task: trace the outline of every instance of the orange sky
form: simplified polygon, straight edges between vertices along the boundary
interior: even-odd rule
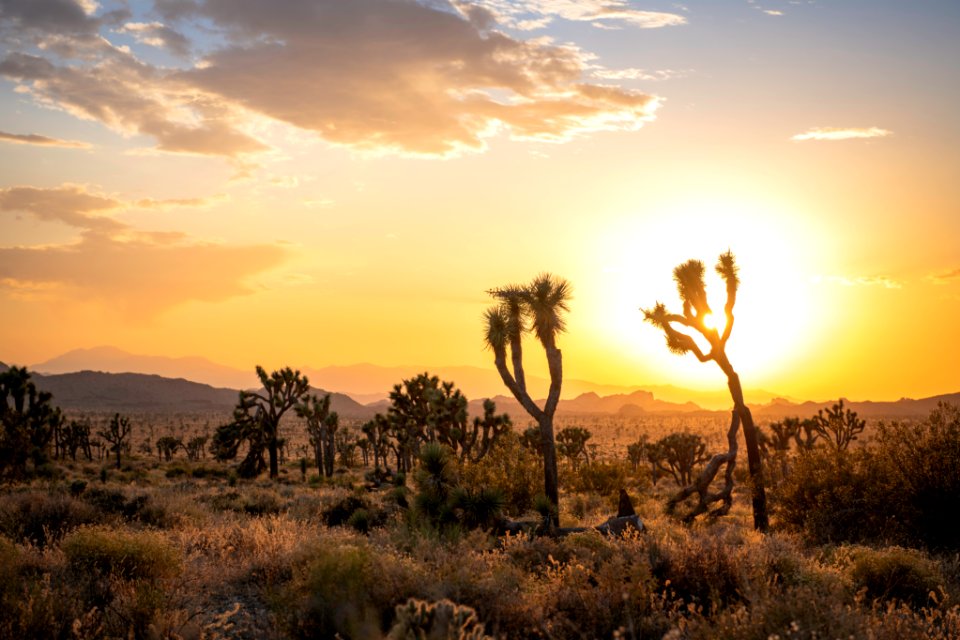
[[[671,268],[691,257],[711,263],[729,247],[739,258],[742,283],[729,355],[746,385],[800,398],[894,399],[960,391],[960,157],[959,85],[952,61],[960,59],[960,8],[946,0],[911,9],[909,3],[872,1],[647,3],[616,0],[486,0],[470,3],[209,0],[193,3],[36,0],[0,10],[0,361],[30,365],[74,348],[110,344],[135,353],[204,357],[240,368],[358,363],[493,366],[482,345],[481,314],[489,302],[484,290],[549,271],[571,280],[574,290],[568,333],[560,339],[568,377],[622,385],[668,384],[708,389],[725,384],[717,368],[671,354],[637,309],[660,300],[677,307]]]

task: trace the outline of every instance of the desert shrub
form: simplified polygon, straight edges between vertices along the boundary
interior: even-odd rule
[[[647,546],[652,574],[669,592],[672,597],[695,607],[701,607],[706,611],[712,611],[742,600],[744,573],[739,566],[740,560],[737,556],[737,550],[710,536],[696,536],[679,542],[651,541]]]
[[[484,487],[488,489],[497,491],[503,496],[505,513],[518,516],[533,508],[534,499],[543,489],[543,473],[539,457],[535,452],[521,445],[519,436],[514,432],[508,432],[497,439],[489,454],[476,463],[465,462],[461,466],[459,473],[460,484],[465,487],[474,488]]]
[[[190,468],[185,462],[177,462],[168,466],[165,472],[165,476],[170,479],[188,476],[190,473]]]
[[[93,637],[93,633],[83,634],[85,630],[79,623],[74,631],[73,621],[82,616],[82,595],[72,584],[55,584],[49,575],[38,574],[35,567],[30,566],[29,551],[21,551],[10,541],[0,536],[0,638],[61,638],[65,639]]]
[[[911,542],[932,548],[954,550],[960,549],[960,510],[955,506],[960,504],[960,407],[941,403],[924,422],[881,424],[877,429],[874,459],[878,474],[891,478],[885,501],[892,517],[901,523]]]
[[[347,521],[348,525],[360,533],[368,533],[372,525],[373,519],[370,512],[364,508],[359,508],[350,515]]]
[[[324,523],[330,526],[341,526],[347,524],[353,514],[359,510],[366,510],[370,507],[364,499],[354,494],[350,494],[335,502],[323,510],[321,514]]]
[[[18,542],[28,542],[40,546],[44,546],[60,539],[65,533],[82,525],[99,522],[102,518],[96,509],[81,501],[71,497],[34,491],[7,495],[0,498],[0,534]]]
[[[141,494],[130,497],[122,491],[95,487],[84,492],[81,499],[104,515],[109,516],[117,516],[129,522],[138,522],[146,525],[164,528],[168,528],[175,525],[179,520],[178,515],[170,512],[162,505],[153,500],[150,495]]]
[[[279,496],[273,491],[262,489],[249,489],[244,491],[232,490],[216,494],[210,498],[210,507],[216,511],[232,511],[238,513],[242,513],[253,516],[262,516],[276,514],[283,510],[283,504]]]
[[[954,505],[960,504],[960,409],[942,404],[927,419],[916,423],[880,424],[873,445],[859,452],[814,450],[802,453],[775,498],[783,523],[803,530],[809,540],[816,543],[837,542],[883,542],[952,550],[960,549],[960,512]]]
[[[595,493],[605,497],[617,495],[620,489],[625,487],[628,473],[628,464],[618,461],[595,461],[580,465],[570,476],[572,490],[584,493]]]
[[[337,634],[352,638],[378,637],[388,626],[393,616],[395,605],[415,595],[412,567],[389,552],[374,550],[367,544],[342,540],[326,540],[304,552],[303,561],[295,567],[293,579],[273,602],[290,636],[298,638],[333,637]]]
[[[913,605],[925,605],[937,600],[942,589],[944,580],[935,562],[919,551],[897,547],[890,547],[883,549],[860,548],[853,551],[850,575],[855,587],[865,589],[867,597],[874,599],[903,601]]]
[[[76,498],[83,494],[83,492],[86,490],[87,484],[86,480],[78,479],[71,482],[69,486],[69,491],[71,496]]]
[[[841,589],[824,589],[818,585],[802,585],[785,589],[776,587],[758,592],[749,606],[741,604],[723,609],[711,615],[695,614],[685,620],[685,633],[674,637],[692,640],[756,640],[765,639],[816,640],[822,638],[850,638],[855,640],[866,639],[865,631],[868,613],[851,605],[851,596]]]
[[[869,451],[833,451],[826,449],[814,449],[800,453],[791,473],[778,489],[773,500],[781,522],[789,527],[802,531],[808,541],[818,544],[867,541],[880,543],[897,541],[902,538],[900,523],[893,520],[886,499],[890,494],[890,477],[878,474]]]
[[[114,529],[93,526],[79,529],[69,534],[63,539],[61,546],[71,570],[82,575],[109,576],[127,580],[155,581],[176,575],[180,570],[180,556],[167,540],[157,532]]]

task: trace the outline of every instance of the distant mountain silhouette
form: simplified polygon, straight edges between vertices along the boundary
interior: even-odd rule
[[[87,349],[76,349],[28,368],[39,373],[59,374],[89,370],[116,373],[154,374],[170,378],[181,378],[224,388],[250,388],[258,384],[252,363],[248,370],[242,370],[216,363],[201,357],[176,357],[136,355],[112,346],[103,346]],[[425,371],[456,383],[468,398],[481,398],[505,393],[506,389],[491,362],[491,367],[457,366],[431,366],[417,365],[388,367],[370,364],[361,364],[315,368],[299,366],[300,370],[318,387],[348,394],[363,405],[386,397],[394,385]],[[642,390],[652,392],[659,400],[676,403],[692,402],[709,409],[725,409],[729,403],[729,397],[724,384],[716,390],[700,391],[668,385],[640,385],[630,386],[602,384],[576,379],[565,379],[563,386],[563,399],[574,399],[583,394],[592,392],[602,396],[628,394]],[[528,374],[527,381],[534,396],[545,397],[550,383],[544,378]],[[756,402],[769,402],[778,395],[762,390],[747,390],[747,397]]]
[[[66,410],[107,411],[178,412],[199,412],[214,411],[229,414],[237,403],[239,390],[220,388],[179,378],[175,379],[146,374],[82,371],[74,373],[50,375],[33,374],[37,387],[53,394],[54,404]],[[334,393],[331,397],[331,408],[345,418],[367,419],[376,412],[356,402],[344,394]],[[311,392],[323,395],[325,391],[314,388]]]
[[[468,398],[484,398],[504,394],[507,390],[493,364],[488,368],[469,366],[398,366],[388,367],[366,364],[301,369],[311,381],[325,388],[336,389],[364,402],[386,398],[394,385],[426,371],[446,381],[453,381]],[[683,404],[689,401],[710,409],[725,409],[730,404],[729,393],[724,385],[717,391],[699,391],[668,385],[639,385],[633,386],[611,385],[576,379],[564,379],[562,399],[575,400],[584,394],[592,393],[605,397],[630,394],[640,391],[654,393],[660,401]],[[546,397],[550,382],[545,378],[527,374],[526,380],[533,397]],[[761,390],[748,390],[746,396],[760,403],[776,399],[777,394]]]
[[[238,388],[253,388],[258,382],[251,366],[250,373],[223,366],[202,358],[170,358],[159,356],[137,356],[111,346],[91,349],[78,349],[29,368],[36,373],[58,373],[42,376],[43,388],[51,391],[60,407],[77,409],[167,411],[230,410],[236,403]],[[334,389],[332,408],[346,418],[365,419],[388,408],[387,396],[394,385],[425,371],[455,383],[470,400],[470,414],[481,415],[483,398],[494,398],[498,413],[506,412],[525,421],[527,414],[506,390],[495,370],[469,366],[428,367],[363,364],[318,368],[299,368],[317,389]],[[598,384],[581,380],[564,380],[564,398],[558,405],[558,414],[604,414],[628,416],[701,416],[728,412],[732,402],[723,386],[715,391],[697,391],[669,385],[653,385],[642,388]],[[920,399],[902,399],[894,402],[848,401],[844,404],[865,418],[906,418],[926,416],[941,400],[960,405],[960,392]],[[837,401],[799,402],[756,389],[745,392],[757,420],[775,420],[790,416],[809,417]],[[547,380],[529,375],[527,380],[536,397],[546,396]],[[211,379],[234,381],[226,384],[211,383]],[[0,371],[8,367],[0,362]]]
[[[914,418],[928,415],[941,401],[960,406],[960,393],[939,395],[920,399],[902,398],[896,401],[853,401],[843,398],[845,408],[855,411],[861,418]],[[817,414],[818,410],[831,407],[837,400],[825,402],[811,402],[795,403],[781,399],[775,399],[768,404],[751,405],[751,410],[757,418],[778,419],[784,417],[795,416],[806,418]]]
[[[102,346],[88,349],[76,349],[41,363],[30,366],[29,370],[44,374],[59,374],[83,371],[100,371],[110,373],[132,373],[153,374],[170,378],[182,378],[224,388],[250,388],[257,385],[258,381],[252,365],[247,372],[212,362],[202,357],[173,357],[136,355],[111,346]]]

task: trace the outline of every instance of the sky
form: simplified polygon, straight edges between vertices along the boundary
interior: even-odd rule
[[[153,0],[0,0],[0,361],[33,364],[76,348],[112,345],[139,354],[203,357],[238,368],[353,364],[490,366],[481,320],[492,288],[550,272],[571,281],[573,293],[566,332],[559,339],[566,377],[618,385],[670,384],[708,390],[726,384],[718,367],[671,354],[640,310],[661,301],[679,311],[671,269],[691,257],[711,266],[728,248],[736,254],[742,279],[728,353],[744,384],[798,398],[898,399],[960,391],[960,68],[960,3],[950,0],[704,0],[678,3],[617,0]],[[525,351],[531,373],[546,374],[542,353],[533,345]],[[722,307],[722,285],[708,278],[711,301]]]

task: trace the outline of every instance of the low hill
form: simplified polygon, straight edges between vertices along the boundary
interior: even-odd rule
[[[109,373],[90,371],[53,375],[33,374],[38,387],[53,394],[55,404],[66,410],[170,412],[205,412],[210,411],[230,413],[237,402],[239,391],[234,389],[220,388],[179,378],[174,379],[153,375],[129,373]],[[367,419],[375,412],[345,395],[336,393],[331,395],[331,408],[345,418]],[[323,390],[313,388],[312,393],[325,394]]]
[[[43,374],[62,374],[83,371],[98,371],[110,373],[132,373],[153,374],[169,378],[181,378],[204,383],[221,388],[248,388],[257,384],[257,378],[252,366],[245,372],[197,356],[181,357],[153,356],[133,354],[111,346],[102,346],[86,349],[75,349],[48,360],[30,366],[31,370]]]

